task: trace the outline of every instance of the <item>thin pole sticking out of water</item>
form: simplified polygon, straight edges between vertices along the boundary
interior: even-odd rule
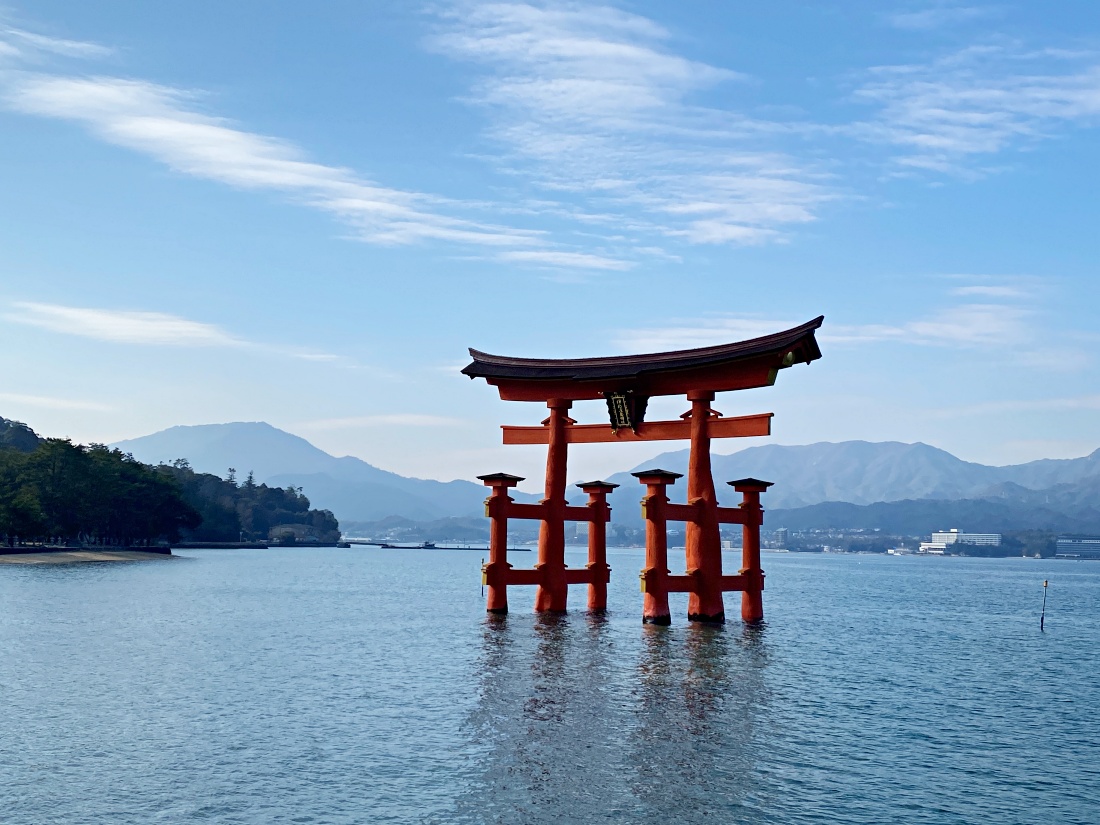
[[[1044,590],[1043,606],[1041,614],[1040,625],[1041,632],[1045,631],[1044,630],[1045,614],[1045,607],[1047,592],[1048,584],[1048,580],[1044,580],[1043,584]]]
[[[485,594],[484,590],[485,586],[484,581],[484,574],[482,578],[481,595],[483,598]],[[482,567],[484,570],[485,561],[484,556],[481,561],[482,561]],[[1045,603],[1045,596],[1044,598],[1044,605]]]

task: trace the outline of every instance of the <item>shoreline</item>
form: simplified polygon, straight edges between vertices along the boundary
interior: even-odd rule
[[[0,555],[0,565],[9,564],[21,565],[66,564],[96,562],[113,562],[154,560],[179,557],[173,555],[170,551],[158,550],[96,549],[74,548],[33,552],[7,553]]]

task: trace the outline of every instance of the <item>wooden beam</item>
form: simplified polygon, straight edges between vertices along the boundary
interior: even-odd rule
[[[506,585],[537,585],[542,583],[542,571],[537,569],[509,569],[504,573]]]
[[[636,433],[628,429],[613,430],[609,424],[591,425],[569,425],[565,430],[568,443],[630,442],[691,439],[691,420],[646,422],[640,424]],[[766,436],[771,434],[770,426],[773,412],[754,415],[711,419],[708,428],[711,438]],[[502,429],[504,445],[549,444],[549,429],[545,426],[517,426],[503,425]]]

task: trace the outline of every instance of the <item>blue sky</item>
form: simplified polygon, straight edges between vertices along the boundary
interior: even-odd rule
[[[924,441],[971,460],[997,464],[1085,454],[1100,446],[1097,297],[1100,88],[1100,4],[1081,2],[966,4],[909,2],[633,3],[236,3],[37,2],[0,6],[0,412],[46,434],[107,443],[177,425],[259,419],[401,474],[448,479],[501,470],[539,478],[542,450],[499,446],[499,423],[537,423],[545,410],[498,400],[493,389],[460,376],[468,346],[502,354],[573,357],[689,347],[756,336],[824,315],[821,362],[785,371],[774,388],[721,397],[715,407],[727,414],[775,411],[773,442],[793,444],[850,439]],[[674,444],[577,447],[570,470],[577,478],[608,475]],[[675,417],[686,403],[666,398],[653,413]],[[601,421],[599,405],[581,405],[575,418]],[[720,443],[722,453],[761,441]]]

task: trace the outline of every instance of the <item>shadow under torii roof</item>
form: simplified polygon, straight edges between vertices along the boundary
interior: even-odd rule
[[[545,401],[555,398],[577,400],[604,398],[607,393],[633,392],[640,397],[683,394],[693,390],[716,392],[765,386],[773,384],[779,370],[800,363],[808,363],[822,357],[814,334],[824,321],[822,315],[800,326],[759,338],[715,346],[659,353],[575,359],[542,359],[492,355],[470,348],[473,361],[461,371],[472,378],[482,378],[497,388],[503,400]]]

